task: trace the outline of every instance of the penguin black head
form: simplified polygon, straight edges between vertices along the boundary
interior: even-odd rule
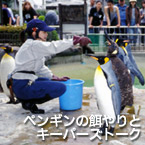
[[[100,65],[102,65],[108,62],[109,60],[110,59],[106,56],[96,56],[92,54],[87,54],[87,56],[89,56],[98,61]]]
[[[118,54],[119,50],[119,49],[118,45],[114,42],[112,43],[110,43],[112,44],[108,46],[108,48],[107,55],[110,56],[116,56]]]
[[[117,45],[121,47],[121,46],[126,47],[128,44],[129,42],[130,41],[122,38],[119,38],[118,40],[118,38],[114,41],[118,44]]]
[[[9,53],[13,52],[13,51],[12,47],[8,46],[0,45],[0,48],[4,50],[5,52],[9,54]]]
[[[117,43],[114,42],[114,41],[110,39],[107,33],[108,32],[105,32],[105,36],[108,42],[108,47],[107,56],[111,57],[112,56],[116,56],[118,54],[119,50],[119,45],[118,47]]]

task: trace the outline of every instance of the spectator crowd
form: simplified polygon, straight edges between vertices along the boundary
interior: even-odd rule
[[[102,7],[102,1],[100,0],[94,1],[96,0],[90,0],[89,19],[89,33],[99,33],[102,26],[108,26],[107,31],[110,33],[119,33],[123,34],[128,33],[134,34],[139,33],[139,31],[143,34],[145,33],[145,29],[143,28],[139,29],[138,27],[141,26],[145,26],[145,0],[142,1],[142,7],[141,9],[137,7],[136,2],[137,4],[137,0],[129,0],[129,4],[128,7],[125,3],[125,0],[118,0],[118,4],[114,4],[113,0],[106,0],[107,3],[106,6]],[[20,18],[18,15],[14,16],[12,11],[10,7],[9,9],[7,2],[2,4],[3,18],[3,24],[6,25],[19,25]],[[39,16],[33,7],[32,7],[30,2],[26,1],[23,4],[23,22],[27,24],[30,20],[35,19]],[[58,16],[55,11],[51,10],[47,12],[47,13],[44,20],[45,21],[47,25],[57,25],[59,24],[59,20]],[[131,41],[132,40],[136,40],[136,36],[130,36]],[[143,43],[145,39],[145,35],[141,37],[141,42]],[[116,28],[109,28],[109,26],[116,26]],[[123,28],[119,26],[128,26],[128,28]],[[131,26],[137,26],[134,28],[129,28]],[[94,26],[98,26],[99,27],[94,27]],[[127,36],[122,36],[125,37]]]
[[[129,0],[129,4],[128,7],[125,3],[125,0],[118,0],[118,4],[114,4],[113,0],[107,0],[107,4],[108,5],[104,6],[104,13],[102,10],[102,2],[99,0],[97,0],[95,3],[95,0],[90,0],[91,10],[90,8],[89,15],[89,33],[99,33],[99,28],[101,28],[103,26],[116,26],[116,28],[109,28],[106,30],[110,33],[114,33],[113,32],[124,34],[125,33],[135,34],[139,33],[139,29],[138,28],[141,24],[141,26],[145,26],[145,0],[142,1],[142,7],[140,10],[139,7],[136,6],[137,0]],[[138,36],[131,36],[130,34],[130,40],[135,42],[136,44],[136,37]],[[143,35],[145,32],[145,29],[141,27],[141,31]],[[145,38],[142,36],[141,38],[141,42],[144,43]],[[120,26],[128,26],[128,30],[127,28],[120,28]],[[131,26],[136,26],[135,28],[129,27]],[[97,28],[93,26],[98,26]],[[91,4],[94,2],[94,5]],[[119,37],[118,35],[117,37]],[[125,35],[124,37],[126,37]]]
[[[12,12],[11,8],[8,7],[8,3],[4,2],[2,4],[2,9],[3,13],[2,17],[3,21],[3,25],[17,25],[17,27],[20,23],[20,17],[17,15],[14,16],[13,12]],[[30,20],[39,18],[39,15],[32,6],[30,2],[29,1],[25,1],[23,4],[23,22],[27,24]],[[58,17],[58,16],[54,10],[49,10],[46,14],[46,16],[44,16],[44,20],[42,21],[45,21],[47,25],[58,25],[59,20]]]

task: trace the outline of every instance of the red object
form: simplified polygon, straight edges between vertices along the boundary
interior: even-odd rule
[[[73,39],[73,44],[75,45],[79,43],[81,46],[85,46],[89,44],[90,43],[92,43],[91,40],[87,37],[74,36]]]
[[[37,31],[37,28],[35,27],[31,29],[35,32]]]

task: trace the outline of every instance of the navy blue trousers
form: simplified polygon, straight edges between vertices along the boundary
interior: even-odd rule
[[[13,91],[18,99],[21,101],[32,102],[38,104],[40,104],[55,98],[59,97],[66,91],[66,87],[63,83],[59,82],[52,81],[47,78],[38,78],[31,84],[29,84],[29,80],[21,80],[13,79],[13,86],[12,84]]]

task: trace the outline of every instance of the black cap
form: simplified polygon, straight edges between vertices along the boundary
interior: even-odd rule
[[[109,3],[114,3],[114,1],[112,0],[107,0],[107,3],[111,2]]]
[[[6,5],[8,8],[8,3],[6,2],[2,2],[2,4]]]
[[[50,27],[49,28],[45,22],[38,19],[32,19],[32,20],[28,22],[26,30],[28,32],[32,32],[38,30],[36,31],[41,31],[50,32],[56,29],[53,29],[55,28]]]
[[[125,0],[120,0],[122,2]]]

